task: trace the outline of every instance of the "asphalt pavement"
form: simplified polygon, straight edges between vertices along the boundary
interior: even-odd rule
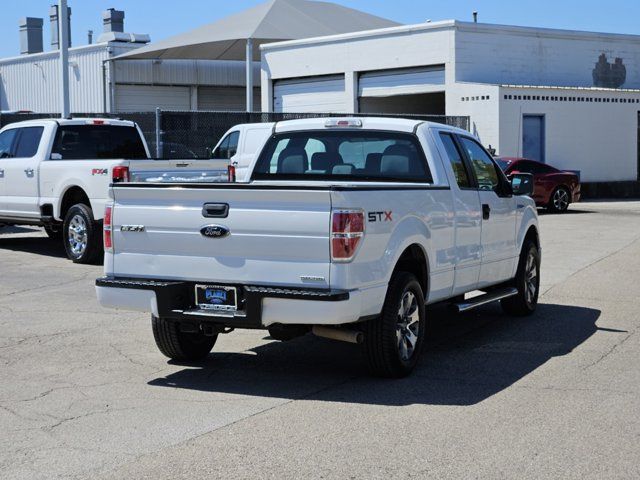
[[[428,310],[434,327],[419,367],[410,378],[394,381],[369,378],[358,347],[309,336],[284,343],[273,341],[262,331],[240,331],[221,337],[205,365],[197,366],[169,362],[156,349],[147,315],[102,309],[96,302],[92,281],[101,274],[101,267],[76,266],[65,259],[63,250],[36,228],[10,228],[0,232],[0,479],[100,478],[165,479],[224,478],[494,478],[640,479],[640,300],[640,201],[577,204],[565,215],[541,215],[543,256],[541,304],[534,317],[519,319],[508,317],[495,305],[457,317],[437,308]]]

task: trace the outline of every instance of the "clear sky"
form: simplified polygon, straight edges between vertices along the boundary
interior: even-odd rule
[[[473,11],[478,10],[480,22],[607,32],[640,34],[640,0],[603,1],[599,0],[333,0],[338,3],[403,23],[420,23],[430,19],[434,21],[448,19],[471,20]],[[89,28],[98,34],[102,31],[100,11],[111,7],[126,11],[125,30],[132,33],[149,33],[153,41],[183,32],[261,3],[261,0],[67,0],[72,9],[72,39],[74,46],[86,44]],[[50,49],[49,43],[48,7],[57,0],[0,0],[2,11],[0,18],[0,58],[19,55],[18,21],[21,17],[28,16],[45,18],[44,42],[46,50]]]

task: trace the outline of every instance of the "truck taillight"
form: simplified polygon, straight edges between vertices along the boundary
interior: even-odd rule
[[[112,171],[112,182],[115,183],[129,182],[130,179],[129,168],[128,166],[115,166]]]
[[[229,165],[228,168],[228,182],[232,183],[236,182],[236,167],[233,165]]]
[[[113,251],[112,232],[112,213],[113,207],[109,205],[110,206],[106,206],[103,221],[103,227],[104,251]]]
[[[363,237],[365,229],[364,214],[363,210],[333,210],[332,215],[331,242],[331,258],[333,262],[349,262],[353,260]]]

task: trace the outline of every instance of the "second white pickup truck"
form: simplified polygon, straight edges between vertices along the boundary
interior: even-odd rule
[[[363,344],[371,370],[376,375],[395,377],[407,375],[417,364],[427,328],[425,305],[449,301],[459,312],[497,300],[509,314],[524,315],[534,312],[538,297],[541,255],[536,207],[531,197],[531,175],[514,175],[510,182],[479,142],[468,132],[439,124],[382,118],[297,120],[272,124],[270,137],[253,162],[247,183],[181,185],[130,183],[114,183],[105,216],[105,277],[97,280],[97,295],[102,306],[151,312],[154,337],[161,352],[176,360],[200,360],[208,355],[220,334],[239,328],[268,329],[272,337],[283,340],[312,331],[316,335]],[[484,293],[468,299],[465,294],[478,290]]]
[[[0,131],[0,225],[42,225],[50,237],[63,240],[68,258],[78,263],[93,263],[102,259],[102,230],[100,226],[110,184],[114,182],[137,181],[212,181],[226,174],[227,162],[189,159],[169,160],[151,160],[144,137],[135,123],[126,120],[97,119],[34,120],[10,124]]]

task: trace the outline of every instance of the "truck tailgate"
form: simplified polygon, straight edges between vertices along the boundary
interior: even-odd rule
[[[115,203],[113,213],[113,274],[119,277],[134,277],[156,279],[169,279],[236,284],[299,286],[325,288],[329,287],[330,255],[329,237],[331,201],[330,192],[325,190],[271,189],[232,185],[184,185],[180,186],[124,184],[113,188]],[[227,217],[205,218],[203,211],[204,204],[228,205]],[[219,226],[229,230],[229,235],[222,238],[214,238],[203,235],[202,231],[208,226]]]

